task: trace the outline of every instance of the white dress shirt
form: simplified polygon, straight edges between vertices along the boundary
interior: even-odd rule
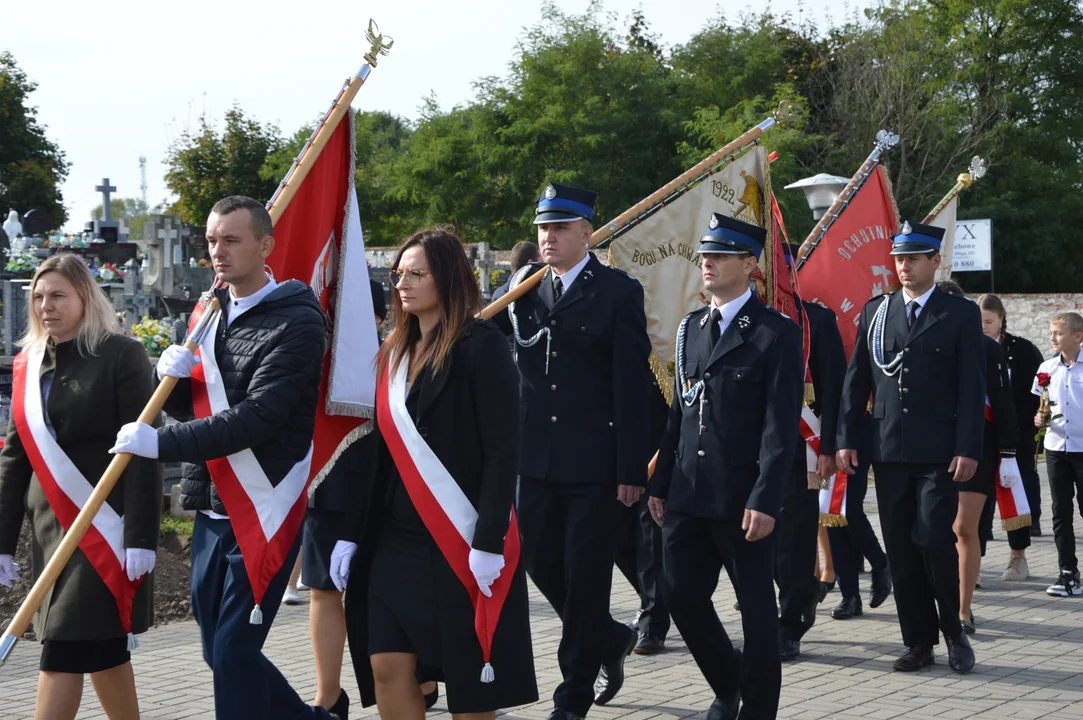
[[[553,272],[555,276],[561,278],[562,288],[562,293],[566,293],[579,274],[590,260],[591,256],[587,253],[584,258],[566,272],[561,275],[554,267]]]
[[[924,310],[932,293],[936,288],[935,283],[932,287],[920,296],[916,297],[912,297],[907,289],[903,288],[903,295],[905,303],[906,317],[908,323],[913,324],[910,317],[911,311],[911,303],[917,302],[919,306],[916,311],[917,315],[913,319],[913,323],[920,317],[920,313]]]
[[[718,306],[713,298],[711,303],[712,309],[719,309],[721,316],[719,320],[720,333],[719,338],[723,334],[728,326],[734,319],[751,296],[751,290],[746,288],[745,292],[741,296],[722,305]]]
[[[1062,417],[1050,421],[1044,440],[1044,446],[1046,450],[1065,452],[1083,452],[1083,363],[1077,362],[1070,366],[1065,363],[1060,354],[1042,363],[1038,372],[1050,374],[1050,383],[1047,389],[1050,400],[1056,404],[1049,408],[1053,416],[1060,414]],[[1041,397],[1042,391],[1035,376],[1032,386],[1032,393]]]

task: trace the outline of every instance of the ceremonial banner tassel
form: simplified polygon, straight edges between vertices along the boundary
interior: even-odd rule
[[[766,119],[671,181],[594,232],[588,244],[588,248],[594,248],[604,242],[614,240],[661,210],[717,171],[722,166],[755,144],[764,133],[778,123],[787,121],[790,113],[788,103],[782,102],[774,115]],[[490,319],[538,285],[548,268],[544,267],[526,278],[514,288],[479,312],[478,318]]]
[[[801,246],[797,263],[804,299],[820,303],[836,311],[847,357],[852,353],[862,308],[868,300],[896,288],[898,284],[893,261],[890,252],[898,221],[888,179],[878,163],[883,152],[898,143],[898,136],[881,130],[874,149]]]
[[[27,596],[0,638],[0,665],[4,664],[85,535],[131,459],[130,453],[116,454],[65,534],[64,538],[42,570]],[[351,102],[376,63],[376,58],[387,53],[391,46],[378,31],[374,23],[370,21],[368,37],[373,45],[365,56],[366,62],[354,77],[347,82],[288,172],[286,178],[268,204],[268,209],[275,224],[281,218],[299,189],[348,111]],[[217,278],[210,291],[204,294],[202,314],[183,346],[195,353],[212,321],[219,313],[218,302],[212,292],[222,284]],[[153,424],[177,382],[175,378],[167,377],[162,379],[138,419],[142,423]],[[303,279],[308,282],[314,269],[310,264],[306,269],[311,275]],[[360,424],[360,419],[351,417],[351,423]]]
[[[847,474],[839,470],[819,492],[820,524],[825,527],[843,527],[847,525],[846,510]]]

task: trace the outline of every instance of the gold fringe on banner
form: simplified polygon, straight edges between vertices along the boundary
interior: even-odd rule
[[[828,528],[835,527],[846,527],[848,523],[846,516],[838,516],[827,513],[820,513],[819,520],[820,525]]]
[[[1030,526],[1032,523],[1032,519],[1031,514],[1020,515],[1013,518],[1003,519],[1002,523],[1004,531],[1009,531],[1018,530],[1022,528]]]
[[[827,481],[820,476],[817,472],[807,472],[807,481],[808,489],[813,490],[827,489],[828,485]]]
[[[804,404],[809,407],[815,400],[815,393],[813,384],[810,382],[806,382],[804,389]]]

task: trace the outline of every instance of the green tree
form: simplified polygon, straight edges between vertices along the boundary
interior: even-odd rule
[[[239,107],[235,106],[225,114],[225,125],[221,135],[205,116],[201,117],[196,131],[185,130],[167,151],[165,163],[168,169],[165,179],[168,189],[178,197],[170,211],[187,223],[197,225],[204,224],[215,201],[229,195],[245,195],[266,203],[276,188],[279,181],[264,176],[261,171],[269,156],[281,148],[283,141],[276,125],[260,123],[245,116]]]
[[[68,173],[69,166],[62,151],[46,137],[45,128],[37,121],[37,108],[28,104],[29,95],[38,87],[17,65],[10,52],[0,51],[0,187],[0,201],[4,210],[13,208],[24,214],[33,208],[48,213],[55,227],[63,226],[67,216],[59,186]]]

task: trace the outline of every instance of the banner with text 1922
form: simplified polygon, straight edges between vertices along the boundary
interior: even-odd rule
[[[666,397],[670,397],[673,387],[676,332],[684,316],[705,304],[708,300],[702,295],[701,260],[696,253],[700,239],[708,229],[712,213],[716,212],[763,227],[770,210],[770,190],[764,149],[757,146],[699,183],[665,207],[614,241],[609,248],[609,264],[626,271],[640,281],[644,289],[647,330],[652,342],[651,366]]]
[[[853,349],[861,310],[869,299],[898,288],[898,280],[890,251],[898,223],[892,197],[882,167],[877,166],[805,261],[799,272],[800,289],[803,299],[821,303],[835,311],[848,359]]]

